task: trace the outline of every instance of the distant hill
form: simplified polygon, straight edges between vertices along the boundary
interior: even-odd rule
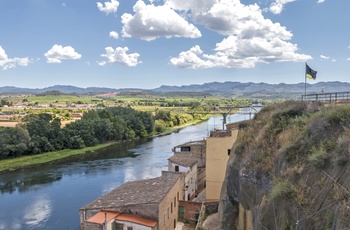
[[[289,84],[282,83],[278,84],[259,83],[247,82],[249,83],[233,82],[210,82],[212,83],[186,85],[180,86],[173,86],[163,85],[157,88],[149,90],[133,88],[128,88],[120,89],[100,87],[93,87],[83,88],[67,85],[57,85],[39,89],[21,88],[10,86],[0,87],[0,94],[40,94],[49,91],[57,91],[66,94],[88,94],[92,95],[103,94],[108,94],[118,92],[132,92],[151,93],[155,94],[159,93],[164,94],[180,92],[189,92],[196,93],[194,92],[209,94],[233,97],[264,98],[269,98],[273,99],[282,98],[297,98],[305,92],[305,83]],[[307,94],[326,92],[324,93],[333,92],[345,92],[350,91],[350,83],[334,81],[335,82],[320,82],[313,84],[307,84]]]

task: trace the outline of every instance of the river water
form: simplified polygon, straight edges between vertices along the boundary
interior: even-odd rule
[[[222,117],[212,117],[206,122],[184,128],[169,135],[115,145],[102,150],[100,154],[60,165],[54,165],[33,169],[27,169],[4,174],[0,174],[0,230],[17,229],[28,229],[43,230],[53,229],[57,230],[80,229],[78,209],[127,181],[151,178],[160,176],[162,170],[167,170],[167,159],[173,154],[171,150],[174,146],[191,141],[201,140],[207,137],[211,129],[222,129]],[[249,119],[249,115],[237,114],[227,117],[227,123]]]

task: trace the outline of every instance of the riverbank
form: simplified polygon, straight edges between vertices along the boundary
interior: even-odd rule
[[[25,156],[17,158],[1,160],[0,163],[0,174],[4,172],[19,170],[25,168],[37,167],[42,165],[46,165],[56,163],[62,163],[67,162],[75,158],[79,158],[87,154],[92,154],[96,151],[109,146],[118,142],[109,142],[111,143],[106,143],[98,145],[92,147],[88,147],[81,149],[73,150],[69,149],[58,151],[51,152],[35,155],[29,156]],[[170,128],[163,133],[154,135],[153,137],[167,135],[171,133],[191,125],[195,125],[203,122],[209,119],[211,116],[207,116],[198,120],[194,120],[188,123],[178,126]]]
[[[55,162],[56,163],[64,163],[64,162],[80,156],[81,155],[89,153],[93,153],[97,150],[107,147],[116,143],[110,142],[112,143],[106,143],[98,145],[92,147],[88,147],[81,149],[73,150],[69,149],[51,152],[35,155],[29,156],[25,156],[17,158],[1,160],[0,163],[0,173],[4,172],[17,170],[25,168],[36,167],[40,165],[47,164]]]

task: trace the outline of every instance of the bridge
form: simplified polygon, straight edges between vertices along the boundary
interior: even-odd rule
[[[302,95],[302,100],[305,101],[319,101],[323,102],[327,104],[343,104],[350,103],[350,92],[336,92],[332,93],[328,93],[310,94]]]
[[[230,114],[236,113],[241,114],[249,114],[250,117],[249,117],[251,120],[251,115],[256,113],[264,106],[260,104],[253,104],[255,105],[247,106],[215,106],[211,107],[209,111],[185,111],[186,113],[191,114],[221,114],[223,117],[223,122],[222,127],[223,125],[223,130],[225,129],[225,125],[227,122],[227,116]],[[238,112],[235,111],[239,110],[238,111]]]

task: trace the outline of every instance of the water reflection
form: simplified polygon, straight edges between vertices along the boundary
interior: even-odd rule
[[[50,216],[52,211],[52,203],[48,196],[44,197],[39,197],[24,209],[24,213],[23,222],[29,229],[37,229],[42,226],[43,226]]]

